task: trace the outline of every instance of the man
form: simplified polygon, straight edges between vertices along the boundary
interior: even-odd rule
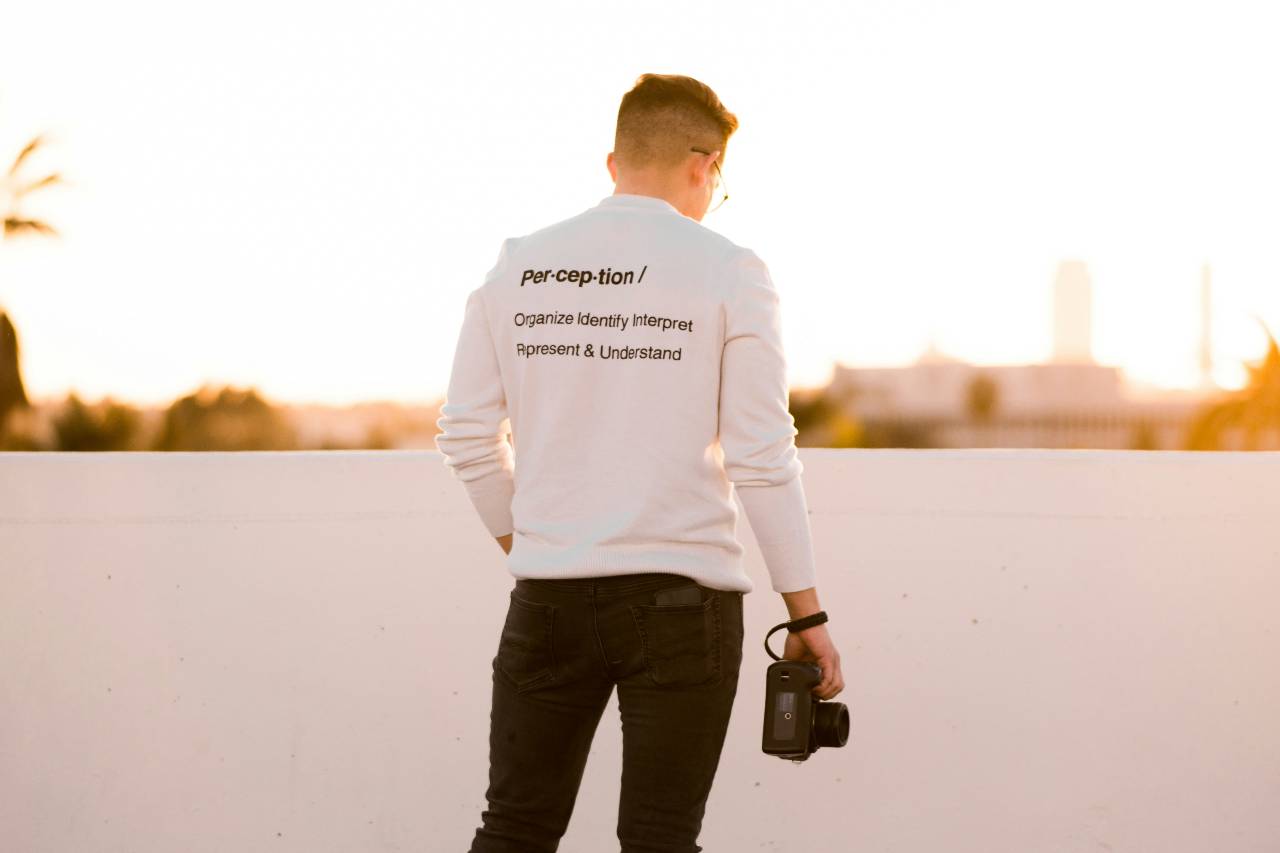
[[[793,620],[819,611],[813,552],[785,374],[778,296],[765,265],[755,254],[700,224],[709,207],[725,199],[719,165],[738,122],[706,85],[685,76],[644,74],[622,100],[608,166],[615,193],[574,217],[504,243],[496,265],[469,297],[435,444],[507,555],[514,583],[493,666],[488,803],[470,851],[555,851],[569,821],[597,723],[616,686],[624,741],[618,831],[623,853],[700,851],[697,841],[735,697],[743,652],[742,597],[754,587],[743,569],[734,492],[741,498],[772,579]],[[843,689],[840,659],[824,625],[788,634],[783,656],[818,662],[823,675],[813,694],[829,700]]]

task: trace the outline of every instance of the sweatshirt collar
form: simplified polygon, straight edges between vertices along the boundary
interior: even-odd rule
[[[639,194],[625,193],[616,193],[601,199],[600,206],[605,207],[620,207],[650,209],[675,213],[679,214],[678,209],[665,199],[659,197]]]

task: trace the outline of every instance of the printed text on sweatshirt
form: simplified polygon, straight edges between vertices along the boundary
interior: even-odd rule
[[[789,592],[816,586],[808,512],[787,389],[778,292],[762,259],[654,196],[621,193],[561,222],[503,243],[496,265],[468,296],[435,443],[493,536],[514,533],[507,569],[517,578],[570,578],[650,572],[677,572],[716,589],[753,591],[737,537],[736,491],[760,546],[774,591]]]

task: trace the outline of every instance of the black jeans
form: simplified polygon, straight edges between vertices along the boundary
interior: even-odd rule
[[[743,646],[743,592],[712,589],[676,573],[643,573],[600,578],[516,580],[493,664],[488,801],[469,853],[556,851],[569,822],[595,731],[616,684],[623,735],[623,762],[617,831],[623,853],[696,853],[705,807],[719,761],[737,688]],[[673,603],[654,597],[661,591],[682,589],[688,597]]]

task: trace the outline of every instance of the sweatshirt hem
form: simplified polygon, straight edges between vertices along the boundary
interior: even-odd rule
[[[755,585],[744,570],[741,545],[735,554],[717,546],[695,547],[691,550],[672,550],[671,546],[657,546],[645,544],[630,544],[571,546],[547,546],[521,536],[517,530],[507,562],[508,569],[515,578],[541,579],[603,577],[646,572],[666,572],[686,576],[709,588],[746,593],[753,591]]]

